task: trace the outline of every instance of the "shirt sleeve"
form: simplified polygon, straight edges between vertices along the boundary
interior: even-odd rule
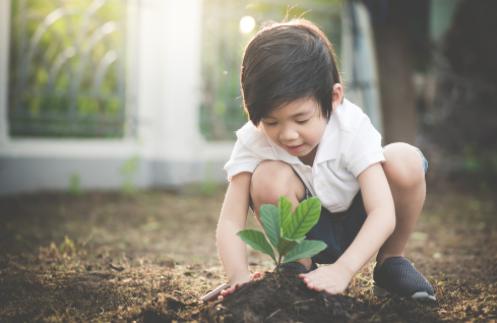
[[[364,118],[357,128],[348,148],[345,154],[345,161],[346,167],[356,178],[367,168],[376,163],[385,161],[381,144],[382,138],[380,133],[376,130],[367,116],[364,116]]]
[[[226,172],[228,181],[231,181],[231,178],[236,175],[243,172],[248,172],[252,173],[261,161],[262,160],[258,157],[239,140],[237,140],[232,151],[231,156],[227,163],[224,165],[224,169]]]

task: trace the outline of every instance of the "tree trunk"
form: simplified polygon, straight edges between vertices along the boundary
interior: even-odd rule
[[[427,43],[429,0],[363,0],[370,11],[372,17],[378,65],[384,136],[385,143],[400,141],[415,143],[417,128],[416,96],[413,78],[414,69],[427,57]]]
[[[411,143],[415,142],[417,126],[417,117],[415,101],[415,93],[413,81],[413,63],[408,47],[406,35],[397,27],[392,24],[385,24],[375,29],[375,36],[378,65],[381,101],[384,130],[384,144],[399,141]]]

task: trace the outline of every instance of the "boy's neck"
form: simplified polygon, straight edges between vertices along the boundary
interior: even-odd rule
[[[305,165],[312,166],[316,155],[317,150],[319,146],[319,145],[315,147],[308,155],[300,157],[299,158]]]

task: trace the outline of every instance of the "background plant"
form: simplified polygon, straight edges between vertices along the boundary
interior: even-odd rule
[[[122,192],[129,194],[136,192],[136,186],[134,180],[138,171],[140,161],[139,156],[135,155],[128,159],[121,165],[120,169],[120,173],[123,178],[122,188]]]
[[[285,196],[279,198],[278,206],[270,204],[265,204],[260,207],[260,221],[264,230],[265,234],[257,230],[249,229],[243,230],[237,233],[242,240],[254,249],[270,256],[274,261],[277,268],[283,263],[295,261],[299,259],[313,257],[328,246],[323,242],[315,240],[305,240],[306,235],[319,219],[321,207],[320,200],[314,197],[305,200],[298,205],[294,212],[292,212],[292,204]]]
[[[21,137],[29,136],[48,137],[101,137],[108,138],[123,137],[126,126],[125,121],[125,105],[126,90],[125,85],[126,65],[126,33],[127,1],[118,0],[90,1],[84,0],[52,1],[23,0],[25,1],[9,1],[11,5],[9,56],[8,111],[10,135]]]
[[[82,191],[81,184],[81,179],[79,174],[77,173],[72,173],[69,178],[69,193],[73,195],[81,195]]]

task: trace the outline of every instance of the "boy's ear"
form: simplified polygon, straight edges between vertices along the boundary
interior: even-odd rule
[[[343,86],[339,83],[337,83],[333,85],[332,92],[332,108],[334,109],[340,105],[343,101],[344,93]]]

